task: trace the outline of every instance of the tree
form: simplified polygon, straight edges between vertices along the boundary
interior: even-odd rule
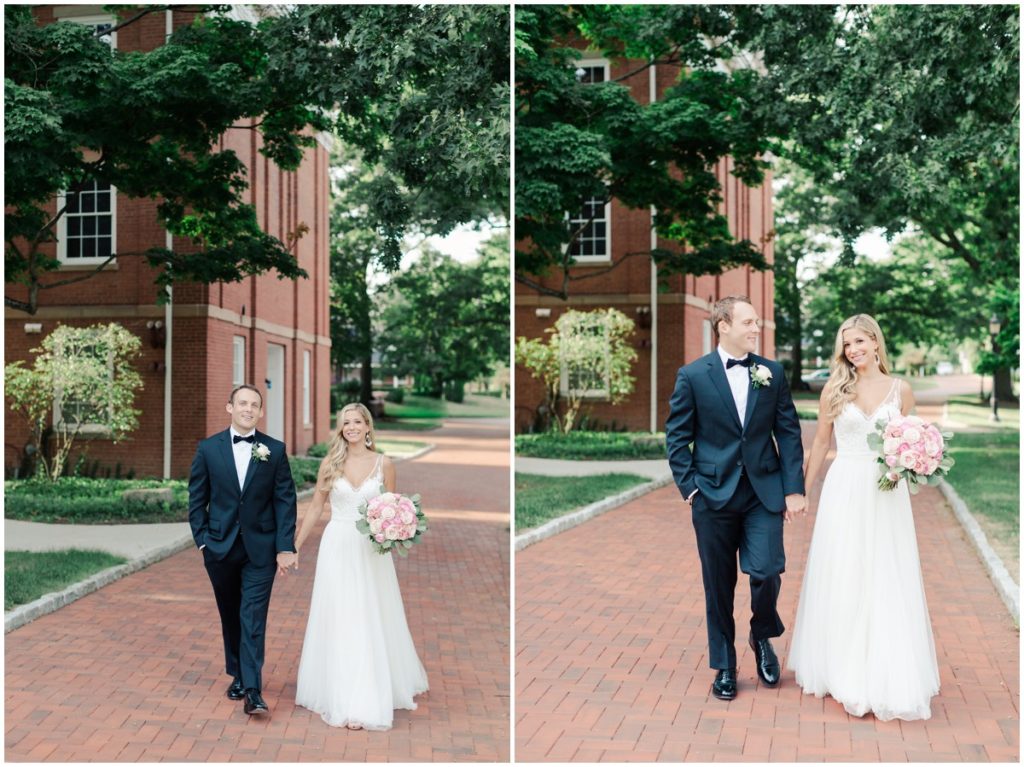
[[[608,308],[587,312],[570,310],[561,315],[552,327],[545,330],[549,336],[548,340],[521,337],[516,340],[515,361],[525,367],[545,385],[545,410],[560,433],[567,434],[574,429],[587,398],[597,395],[617,405],[633,392],[635,380],[630,371],[638,355],[628,341],[635,329],[634,322],[619,310]]]
[[[34,315],[39,305],[40,292],[90,278],[115,258],[142,256],[157,270],[156,283],[162,287],[177,281],[231,281],[273,269],[284,279],[305,276],[290,250],[292,242],[283,243],[260,230],[254,208],[243,202],[246,168],[231,151],[215,151],[218,137],[233,127],[249,128],[263,135],[263,152],[284,169],[296,168],[312,138],[302,132],[307,126],[328,127],[323,113],[306,105],[301,95],[266,77],[267,42],[255,26],[211,13],[174,32],[165,45],[148,52],[114,50],[89,26],[63,21],[38,27],[29,6],[6,6],[5,11],[5,254],[6,282],[27,285],[27,299],[5,296],[6,305]],[[157,210],[162,226],[193,245],[184,252],[155,247],[140,253],[114,253],[94,271],[67,279],[51,279],[60,264],[41,249],[56,239],[56,228],[68,205],[52,210],[54,195],[63,189],[69,202],[92,181],[115,186],[119,194],[134,198],[161,198]],[[163,7],[149,6],[116,24],[120,29]]]
[[[5,391],[14,408],[28,420],[37,459],[37,473],[55,482],[63,473],[72,448],[86,424],[99,424],[115,444],[137,428],[140,411],[134,408],[135,394],[144,384],[131,361],[139,355],[141,341],[120,325],[111,323],[83,328],[60,325],[43,340],[41,347],[30,350],[36,357],[30,368],[21,359],[5,366]],[[54,417],[52,430],[49,425],[56,398],[59,403],[59,418]],[[55,442],[53,456],[48,458],[46,447],[51,435]]]
[[[515,281],[539,292],[567,299],[572,281],[584,278],[570,273],[573,260],[568,246],[581,235],[589,221],[573,230],[566,223],[567,214],[582,210],[587,199],[614,199],[631,208],[657,208],[654,225],[659,236],[686,246],[645,252],[658,262],[661,273],[716,274],[742,264],[764,269],[763,243],[735,242],[720,210],[720,186],[714,174],[716,162],[729,155],[734,163],[733,174],[752,187],[762,182],[765,165],[762,155],[768,147],[765,121],[753,109],[754,72],[747,68],[724,73],[720,65],[738,54],[733,37],[732,11],[725,6],[521,6],[516,8],[516,230],[518,241]],[[580,39],[613,60],[637,59],[646,62],[629,74],[636,74],[654,64],[680,67],[679,81],[654,104],[640,105],[621,82],[583,83],[576,80],[573,63],[582,53],[570,44]],[[561,288],[547,288],[535,279],[553,270],[561,271]]]
[[[341,142],[332,159],[333,193],[331,222],[332,356],[336,361],[361,364],[361,401],[368,402],[372,394],[374,336],[372,318],[374,276],[392,274],[398,267],[409,240],[448,234],[455,226],[472,221],[499,227],[508,219],[509,104],[508,8],[497,6],[398,6],[302,6],[279,22],[275,36],[280,78],[287,79],[297,70],[327,73],[312,83],[325,92],[317,97],[339,104],[338,132]]]
[[[762,51],[767,75],[759,80],[758,110],[777,136],[792,139],[792,158],[812,173],[816,184],[832,199],[827,215],[846,244],[848,262],[853,262],[852,243],[861,232],[878,227],[892,237],[912,226],[935,241],[944,257],[967,265],[966,277],[978,286],[1019,285],[1019,141],[1019,19],[1017,7],[993,5],[760,6],[738,6],[737,17],[752,47]],[[998,396],[1010,398],[1008,369],[997,375]],[[1010,348],[1007,356],[1015,361],[1018,348]],[[984,335],[983,326],[976,326],[975,336]]]
[[[427,382],[430,396],[440,397],[446,386],[459,392],[465,383],[492,373],[496,362],[507,360],[509,351],[508,238],[503,233],[485,244],[476,263],[465,265],[428,247],[423,247],[422,256],[408,270],[395,274],[389,282],[386,302],[381,312],[380,346],[384,360],[401,375],[412,374]]]

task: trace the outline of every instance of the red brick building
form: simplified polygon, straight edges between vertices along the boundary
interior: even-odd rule
[[[632,371],[636,381],[634,392],[627,401],[614,405],[599,396],[588,399],[589,416],[600,425],[642,431],[663,431],[678,367],[711,351],[715,344],[708,317],[712,303],[719,298],[735,293],[749,296],[764,322],[760,353],[771,357],[775,354],[773,273],[741,268],[716,276],[679,275],[668,278],[669,292],[657,292],[655,267],[649,257],[635,255],[611,272],[573,285],[568,302],[517,284],[515,299],[515,336],[541,337],[564,311],[614,307],[633,319],[637,326],[633,340],[638,356]],[[625,258],[627,253],[676,246],[654,236],[651,211],[629,209],[613,199],[596,217],[587,234],[574,244],[573,276],[604,269]],[[722,188],[723,205],[733,237],[762,243],[768,263],[773,263],[773,249],[769,234],[773,227],[773,216],[770,173],[761,187],[751,189],[730,174],[731,159],[719,163],[715,173]],[[678,66],[657,65],[622,80],[639,103],[652,103],[674,84],[679,74]],[[516,427],[519,432],[529,428],[544,397],[543,387],[525,367],[516,366]],[[585,81],[597,82],[615,79],[639,68],[643,61],[611,62],[587,54],[579,64]],[[540,283],[558,289],[558,274]]]
[[[328,221],[328,147],[323,139],[308,149],[300,169],[285,173],[258,152],[262,141],[257,131],[238,129],[223,135],[219,148],[234,150],[247,166],[249,186],[244,199],[255,206],[263,230],[284,241],[304,223],[309,231],[297,241],[294,253],[309,279],[279,280],[275,272],[229,284],[175,284],[171,306],[157,305],[153,271],[140,257],[121,257],[89,280],[43,292],[39,311],[33,316],[8,308],[5,312],[5,362],[24,358],[59,324],[82,326],[115,321],[143,339],[143,353],[137,364],[145,383],[135,405],[142,410],[139,428],[128,441],[115,445],[98,429],[82,438],[89,460],[141,476],[186,477],[198,440],[229,425],[225,404],[232,387],[242,382],[256,383],[265,393],[265,415],[258,428],[286,442],[291,453],[300,453],[313,444],[330,437],[329,386],[330,375]],[[68,214],[51,249],[62,265],[50,278],[55,281],[94,267],[110,252],[138,253],[155,246],[184,248],[187,244],[171,237],[158,221],[154,200],[129,199],[108,188],[81,195],[80,212]],[[161,45],[173,29],[191,22],[195,13],[172,10],[151,14],[115,33],[111,42],[121,50],[151,50]],[[99,6],[37,6],[34,12],[42,25],[57,18],[95,25],[112,22]],[[5,468],[18,465],[29,434],[26,423],[8,409],[5,414]],[[15,286],[7,285],[8,294],[23,299]]]

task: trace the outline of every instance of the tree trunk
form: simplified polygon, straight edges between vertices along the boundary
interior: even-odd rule
[[[1018,402],[1018,398],[1013,392],[1011,377],[1009,368],[1000,368],[995,373],[993,377],[994,383],[994,391],[998,402],[1010,403],[1014,403]]]

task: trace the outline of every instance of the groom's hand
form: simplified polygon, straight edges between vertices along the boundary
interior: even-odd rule
[[[297,570],[298,564],[298,558],[297,553],[289,552],[279,552],[277,555],[278,575],[285,575],[288,569],[294,566]]]
[[[786,508],[784,516],[785,521],[791,521],[796,513],[806,513],[807,508],[806,499],[803,494],[791,494],[785,496]]]

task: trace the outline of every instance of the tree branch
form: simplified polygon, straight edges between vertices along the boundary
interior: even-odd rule
[[[5,306],[22,311],[30,315],[34,314],[32,307],[29,303],[12,298],[8,296],[5,296]]]
[[[668,53],[666,58],[662,59],[657,58],[653,58],[643,65],[625,74],[611,80],[608,82],[620,82],[636,75],[657,64],[669,64],[678,63],[677,55],[681,45],[677,43]]]
[[[540,294],[559,298],[564,301],[569,299],[567,293],[548,288],[518,272],[515,272],[515,281],[528,287],[536,291]]]
[[[572,281],[580,281],[597,277],[609,273],[625,262],[628,258],[639,255],[651,255],[650,251],[636,251],[632,252],[628,252],[618,261],[613,262],[610,266],[582,275],[568,277]]]

